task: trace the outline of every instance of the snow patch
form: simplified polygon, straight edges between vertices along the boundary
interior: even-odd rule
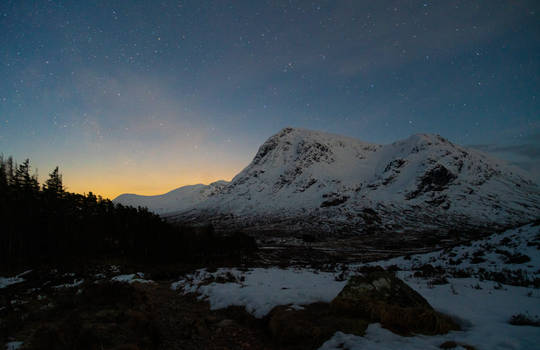
[[[80,279],[80,280],[75,279],[74,282],[70,283],[63,284],[54,286],[52,288],[56,289],[67,288],[72,288],[77,287],[83,283],[84,283],[84,279]]]
[[[111,279],[113,281],[127,283],[131,284],[134,283],[155,283],[151,280],[144,279],[144,273],[140,272],[136,272],[138,273],[130,274],[125,274],[116,276]]]
[[[13,341],[6,343],[6,350],[16,350],[21,348],[23,344],[23,342],[21,341]]]
[[[212,310],[224,308],[234,305],[245,306],[246,310],[258,318],[262,318],[276,306],[281,305],[290,305],[295,308],[301,308],[301,305],[309,304],[320,301],[329,302],[342,290],[347,281],[336,281],[337,273],[319,272],[314,270],[302,269],[257,268],[246,271],[242,271],[235,269],[222,268],[212,273],[202,269],[171,285],[172,290],[179,290],[185,293],[200,293],[199,299],[207,299]],[[231,280],[223,283],[217,282],[220,278]]]
[[[26,280],[22,277],[27,274],[31,272],[32,272],[32,270],[28,270],[24,272],[17,275],[13,277],[0,277],[0,289],[8,287],[10,285],[23,282]]]

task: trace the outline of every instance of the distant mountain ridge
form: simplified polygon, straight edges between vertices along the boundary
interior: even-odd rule
[[[371,144],[352,138],[322,132],[292,128],[285,128],[262,144],[252,162],[229,182],[216,186],[198,187],[194,190],[176,189],[176,201],[168,201],[173,196],[166,193],[167,201],[155,198],[147,202],[150,209],[162,213],[176,211],[165,216],[170,220],[193,222],[212,222],[217,228],[230,229],[240,228],[265,231],[356,232],[360,233],[375,230],[396,232],[413,230],[428,231],[495,226],[506,227],[540,218],[540,189],[523,171],[478,151],[458,146],[437,135],[419,134],[388,145]],[[130,205],[121,195],[114,201]],[[182,201],[183,205],[173,206]]]
[[[190,209],[197,204],[221,190],[221,188],[229,182],[222,180],[207,185],[201,184],[183,186],[161,195],[148,196],[132,194],[122,194],[114,199],[115,203],[137,207],[146,207],[150,210],[158,214],[163,214],[175,211],[180,211]]]

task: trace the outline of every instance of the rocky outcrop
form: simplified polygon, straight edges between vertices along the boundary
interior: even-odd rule
[[[367,320],[371,322],[379,322],[384,327],[389,329],[398,334],[407,335],[418,333],[430,335],[447,333],[452,330],[459,330],[459,325],[449,317],[434,310],[424,298],[392,273],[387,271],[378,271],[352,277],[344,288],[331,304],[332,308],[336,313]]]
[[[301,309],[284,306],[279,306],[273,309],[268,316],[268,329],[276,343],[282,346],[298,349],[314,349],[319,347],[335,333],[339,331],[350,334],[363,335],[369,323],[379,322],[384,327],[401,335],[411,335],[417,333],[429,335],[441,334],[460,329],[459,325],[449,317],[434,310],[424,298],[391,272],[382,270],[352,277],[337,297],[330,303],[316,303],[305,306]]]
[[[304,309],[299,310],[286,306],[277,306],[270,313],[268,317],[268,329],[275,342],[281,346],[287,347],[288,346],[297,349],[312,349],[320,347],[323,343],[334,335],[338,331],[350,334],[363,335],[368,325],[366,320],[359,318],[344,316],[338,313],[334,312],[328,303],[321,302],[305,306]]]

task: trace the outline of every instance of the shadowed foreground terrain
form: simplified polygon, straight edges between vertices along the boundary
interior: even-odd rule
[[[540,225],[536,223],[449,248],[364,263],[330,263],[331,255],[326,255],[326,263],[315,264],[321,253],[315,252],[310,264],[276,264],[265,250],[256,251],[236,259],[194,264],[178,263],[152,264],[103,259],[80,265],[42,265],[16,275],[2,272],[12,278],[0,278],[0,341],[12,345],[22,344],[21,349],[318,349],[374,349],[378,348],[425,349],[451,348],[457,344],[467,349],[490,349],[508,345],[512,349],[528,349],[539,340],[537,331],[540,293]]]
[[[260,236],[258,241],[242,233],[216,233],[211,226],[190,227],[173,225],[144,209],[123,206],[95,196],[69,193],[64,190],[58,168],[53,171],[44,185],[40,186],[27,161],[18,166],[10,159],[0,161],[1,218],[4,225],[0,235],[0,280],[0,343],[7,349],[113,349],[117,350],[158,349],[352,349],[375,348],[430,349],[461,347],[468,349],[500,348],[508,337],[514,349],[526,349],[539,340],[534,334],[538,325],[540,276],[540,227],[538,222],[502,232],[477,231],[453,233],[443,240],[423,235],[408,236],[402,233],[386,239],[376,232],[357,237],[345,236],[324,239],[309,232],[299,236]]]

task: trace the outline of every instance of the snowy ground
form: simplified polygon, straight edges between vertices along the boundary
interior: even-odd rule
[[[6,350],[16,350],[21,348],[23,344],[23,342],[17,341],[12,341],[14,342],[10,342],[6,343]]]
[[[454,341],[471,345],[478,349],[537,349],[540,342],[540,328],[530,326],[515,326],[508,323],[512,315],[519,313],[527,313],[531,315],[540,315],[540,289],[508,286],[504,285],[502,289],[495,289],[497,283],[489,281],[481,282],[475,278],[455,279],[449,279],[449,285],[431,286],[424,280],[413,278],[409,278],[404,280],[418,292],[425,297],[434,308],[440,311],[454,316],[460,319],[465,327],[464,331],[454,332],[441,336],[426,336],[402,337],[382,328],[377,324],[370,325],[364,337],[360,337],[352,335],[337,334],[320,348],[325,350],[346,348],[351,349],[440,349],[439,345],[447,341]],[[401,278],[406,273],[401,273]],[[340,344],[346,344],[342,348]]]
[[[396,258],[369,264],[382,266],[397,270],[397,275],[427,299],[434,308],[457,318],[463,324],[463,331],[455,332],[440,336],[424,336],[402,337],[382,328],[377,324],[370,324],[364,337],[337,333],[323,345],[320,349],[438,349],[441,344],[448,341],[471,345],[478,349],[540,349],[540,328],[531,326],[515,326],[508,322],[512,316],[519,314],[527,315],[535,321],[540,314],[540,226],[527,225],[520,228],[493,235],[470,244],[428,253]],[[345,286],[347,277],[358,272],[362,265],[347,265],[329,272],[303,268],[271,268],[200,270],[172,284],[171,288],[179,293],[198,293],[200,299],[208,300],[212,309],[218,309],[233,305],[245,306],[247,311],[260,319],[277,305],[290,305],[295,308],[319,301],[330,302]],[[89,284],[104,280],[110,280],[128,283],[154,283],[142,273],[123,274],[117,265],[87,276],[51,271],[53,279],[45,281],[41,287],[29,289],[28,293],[38,300],[49,303],[48,298],[43,296],[46,291],[63,291],[73,288],[82,289]],[[0,289],[32,279],[29,270],[14,277],[0,277]],[[19,307],[24,302],[14,297],[9,302],[10,307]],[[21,345],[16,337],[8,346],[14,349]]]
[[[264,317],[274,306],[289,304],[294,307],[319,301],[329,302],[345,287],[346,281],[335,281],[336,274],[304,269],[257,268],[246,271],[240,271],[236,269],[220,269],[212,273],[202,269],[180,281],[172,284],[171,288],[175,290],[179,289],[186,293],[200,293],[200,299],[207,299],[212,309],[219,309],[234,305],[245,306],[247,311],[259,318]]]
[[[533,317],[540,316],[540,289],[532,287],[540,280],[540,226],[529,225],[480,240],[469,245],[426,254],[415,255],[408,258],[398,258],[377,263],[378,265],[399,267],[398,276],[427,299],[434,308],[460,319],[464,330],[441,336],[425,336],[401,337],[375,324],[370,325],[364,337],[338,333],[323,345],[321,349],[438,349],[443,342],[450,341],[471,345],[478,349],[537,349],[540,342],[540,328],[530,326],[515,326],[508,323],[512,316],[521,313]],[[212,273],[202,269],[172,285],[173,289],[188,293],[199,293],[201,298],[207,299],[214,310],[232,305],[244,305],[247,311],[258,317],[265,316],[274,306],[290,304],[296,307],[318,301],[331,301],[345,285],[338,272],[322,272],[306,269],[259,268],[242,271],[234,269],[221,269]],[[441,284],[435,284],[432,275],[417,274],[427,263],[440,272],[437,277]],[[490,280],[494,277],[503,279],[503,283]],[[355,265],[349,268],[350,273],[361,266]],[[466,275],[466,278],[454,278],[456,274]],[[522,286],[514,286],[505,283],[517,284]]]
[[[138,273],[130,274],[125,274],[116,276],[111,279],[112,281],[128,283],[131,284],[136,282],[139,283],[153,283],[153,281],[151,280],[144,279],[144,273],[140,272],[136,272]]]
[[[10,285],[18,283],[25,281],[25,279],[21,277],[31,272],[31,270],[28,270],[16,276],[12,277],[0,277],[0,289],[5,288]]]
[[[413,270],[427,264],[445,269],[450,274],[457,271],[464,271],[474,274],[483,274],[482,270],[493,273],[502,273],[512,276],[522,275],[524,279],[531,280],[540,277],[540,226],[527,225],[498,234],[494,234],[484,239],[473,242],[469,245],[465,245],[425,254],[419,254],[408,257],[400,257],[384,261],[372,263],[372,265],[379,265],[385,267],[395,265],[402,270]]]

